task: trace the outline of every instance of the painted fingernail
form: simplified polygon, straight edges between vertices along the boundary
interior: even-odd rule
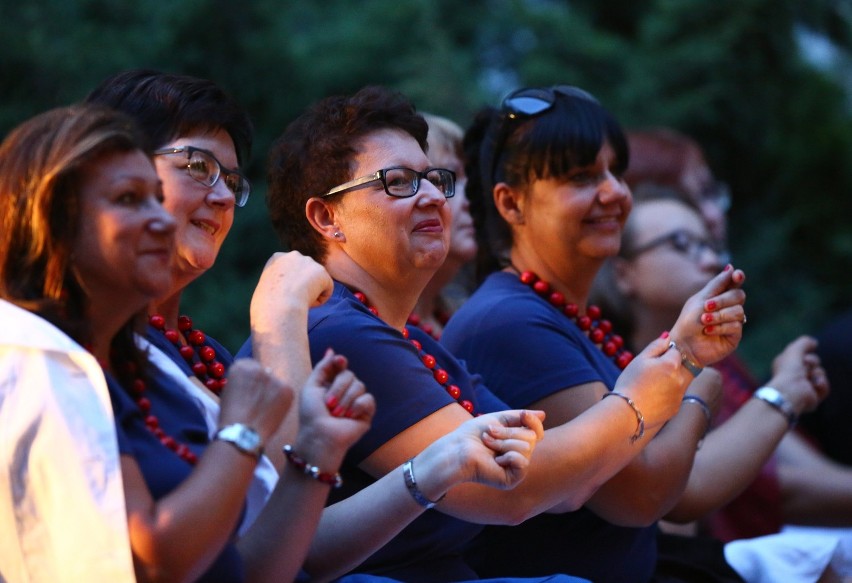
[[[355,413],[351,410],[353,409],[347,409],[344,415],[347,418],[352,418],[354,414]]]
[[[345,411],[342,406],[336,406],[331,412],[332,416],[336,417],[340,417]]]
[[[338,398],[334,395],[330,395],[326,400],[326,405],[329,410],[333,410],[337,405],[339,401]]]
[[[715,311],[717,308],[717,303],[712,300],[708,300],[705,305],[705,309],[708,311]]]
[[[715,329],[715,326],[711,325],[710,326],[706,326],[704,329],[704,332],[708,334],[712,333]]]
[[[667,331],[663,331],[663,332],[660,337],[660,338],[665,339],[669,337],[669,332]]]
[[[712,314],[704,314],[702,317],[703,322],[707,324],[711,324],[713,320],[713,318]]]
[[[734,268],[733,267],[732,264],[727,264],[724,269],[725,272],[729,271]]]

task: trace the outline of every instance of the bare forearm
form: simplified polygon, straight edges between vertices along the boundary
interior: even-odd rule
[[[684,495],[667,518],[681,523],[699,519],[709,512],[725,505],[742,492],[758,475],[762,467],[772,454],[789,427],[785,418],[765,403],[752,399],[745,404],[725,423],[708,434],[696,456],[695,463]]]
[[[668,512],[680,499],[688,481],[693,463],[695,449],[704,432],[706,420],[700,408],[692,406],[682,406],[681,410],[631,463],[599,489],[586,505],[600,516],[615,524],[637,527],[646,526],[658,520]]]
[[[295,305],[285,310],[287,317],[283,316],[273,324],[266,322],[252,322],[252,333],[251,338],[253,355],[262,365],[271,369],[275,375],[285,383],[294,388],[294,401],[278,430],[270,439],[267,449],[270,459],[277,468],[285,462],[280,448],[285,444],[294,442],[299,428],[298,409],[299,393],[311,371],[311,363],[307,333],[307,306]]]
[[[169,580],[178,581],[197,578],[209,567],[233,534],[243,506],[245,494],[256,463],[229,444],[222,442],[213,442],[191,475],[170,494],[155,502],[151,500],[138,467],[132,459],[122,459],[122,471],[125,482],[130,540],[139,580]]]
[[[794,433],[789,433],[782,441],[778,449],[778,476],[782,497],[782,511],[785,522],[795,524],[837,526],[852,526],[852,468],[835,463],[805,442],[801,437]]]

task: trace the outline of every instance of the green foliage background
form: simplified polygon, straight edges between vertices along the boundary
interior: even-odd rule
[[[572,83],[591,90],[629,127],[671,125],[701,140],[717,175],[733,187],[732,244],[736,264],[747,270],[749,324],[742,348],[759,373],[767,372],[771,356],[796,334],[813,331],[836,311],[852,304],[849,268],[852,263],[852,198],[852,120],[850,114],[852,3],[848,0],[364,0],[357,2],[338,0],[179,0],[171,3],[119,0],[0,0],[0,135],[36,112],[81,99],[101,78],[126,67],[149,67],[211,78],[232,92],[249,110],[257,126],[256,148],[248,171],[256,188],[251,203],[238,211],[235,226],[215,268],[191,286],[186,300],[197,323],[235,351],[247,335],[249,297],[265,259],[279,246],[265,216],[264,155],[271,141],[299,111],[317,98],[375,83],[396,87],[412,97],[419,108],[451,117],[464,125],[482,104],[496,104],[504,93],[522,84]],[[803,32],[832,43],[839,52],[824,68],[803,59],[800,42]]]

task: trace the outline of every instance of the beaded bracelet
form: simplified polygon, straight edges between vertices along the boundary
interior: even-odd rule
[[[707,434],[711,428],[712,420],[712,413],[706,402],[701,398],[695,395],[688,395],[683,396],[682,403],[695,403],[701,407],[706,419],[706,424],[704,432],[697,445],[696,449],[700,449]]]
[[[403,474],[406,487],[413,498],[419,505],[427,509],[431,509],[439,502],[445,498],[446,494],[445,493],[435,501],[430,500],[422,493],[418,487],[414,476],[413,465],[413,457],[403,464]]]
[[[629,405],[636,415],[637,421],[637,429],[633,436],[631,436],[630,442],[633,443],[642,438],[645,432],[645,422],[644,417],[632,399],[625,395],[617,391],[609,391],[602,396],[602,400],[607,397],[616,396],[624,400]]]
[[[283,452],[290,463],[298,470],[322,483],[330,485],[334,488],[339,488],[343,485],[343,480],[339,472],[333,473],[327,472],[323,472],[316,466],[311,465],[297,454],[291,445],[288,444],[283,446]]]
[[[681,356],[681,364],[696,378],[703,370],[703,368],[693,361],[687,356],[686,352],[680,349],[675,341],[671,340],[669,343],[669,348],[672,348],[679,352]]]

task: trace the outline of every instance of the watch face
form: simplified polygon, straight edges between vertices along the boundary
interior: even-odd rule
[[[216,434],[216,438],[222,440],[232,443],[240,450],[251,455],[260,456],[262,452],[260,437],[257,432],[247,426],[237,423],[225,427]]]

